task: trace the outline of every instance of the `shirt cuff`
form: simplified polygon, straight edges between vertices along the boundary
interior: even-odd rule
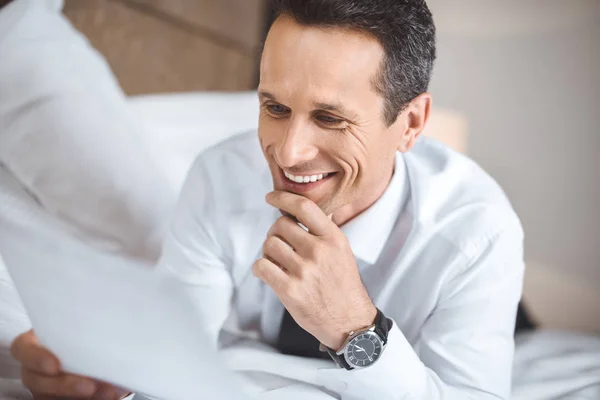
[[[418,398],[423,391],[428,370],[419,358],[395,322],[388,335],[388,342],[379,360],[369,367],[350,371],[337,368],[319,368],[319,384],[332,391],[341,394],[343,399],[369,399],[373,398],[384,399],[392,398],[396,399],[413,398]]]

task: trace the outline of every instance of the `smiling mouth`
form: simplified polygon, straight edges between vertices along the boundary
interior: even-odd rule
[[[294,175],[287,172],[283,171],[284,175],[287,180],[295,183],[300,184],[312,183],[320,181],[330,176],[334,173],[329,173],[310,175]]]

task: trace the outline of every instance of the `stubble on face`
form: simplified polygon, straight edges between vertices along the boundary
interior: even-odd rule
[[[386,126],[383,115],[383,99],[373,88],[373,77],[378,73],[384,53],[380,44],[373,38],[361,33],[338,28],[319,28],[302,26],[286,16],[279,18],[271,29],[266,42],[261,65],[261,80],[258,93],[268,93],[267,97],[261,94],[261,109],[259,121],[259,135],[262,148],[271,170],[275,189],[289,190],[281,171],[301,176],[326,171],[335,173],[327,182],[310,191],[299,193],[313,201],[338,224],[342,224],[373,204],[385,190],[391,178],[398,137]],[[323,123],[325,116],[342,122],[334,124]]]

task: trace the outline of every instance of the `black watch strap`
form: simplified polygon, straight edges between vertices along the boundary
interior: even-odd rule
[[[382,340],[384,345],[387,344],[388,336],[390,330],[391,330],[393,323],[391,319],[385,317],[385,315],[377,308],[377,313],[374,330]]]
[[[391,319],[385,317],[385,316],[378,308],[377,313],[375,321],[374,331],[381,339],[384,345],[388,344],[387,343],[389,331],[391,330],[393,323]],[[354,368],[348,364],[343,354],[338,355],[335,351],[327,347],[326,348],[327,352],[334,361],[340,368],[344,368],[347,370],[353,370]]]
[[[327,347],[326,349],[328,353],[333,360],[340,368],[344,368],[347,370],[353,370],[354,368],[349,365],[346,360],[343,354],[339,355],[333,350]]]

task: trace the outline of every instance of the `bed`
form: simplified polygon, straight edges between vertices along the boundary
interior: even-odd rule
[[[168,183],[163,187],[176,193],[183,181],[188,167],[197,153],[202,149],[239,132],[256,128],[255,112],[257,105],[255,92],[240,93],[197,93],[145,96],[128,99],[129,112],[139,121],[146,136],[144,145],[155,165],[159,165]],[[516,352],[513,374],[513,399],[533,400],[574,399],[600,399],[600,337],[589,334],[547,329],[540,329],[533,332],[518,335],[516,339]],[[0,334],[4,339],[0,347],[0,399],[30,399],[29,395],[18,382],[18,368],[8,355],[8,338],[29,327],[27,318],[19,303],[17,296],[4,269],[0,269]],[[293,393],[306,395],[311,388],[288,377],[273,378],[268,371],[250,371],[252,367],[236,362],[237,368],[260,383],[251,385],[258,398],[274,398],[278,392],[287,399]],[[238,360],[247,349],[230,350],[230,356]],[[238,118],[232,119],[227,117],[233,109]],[[265,353],[266,358],[274,356]],[[175,196],[165,196],[171,200]],[[326,396],[321,391],[318,396]]]
[[[156,258],[165,227],[187,170],[195,156],[203,149],[234,134],[257,128],[257,99],[255,93],[193,93],[145,96],[128,98],[122,93],[108,66],[52,7],[40,7],[41,2],[24,0],[15,3],[8,21],[6,12],[0,13],[0,93],[0,163],[13,171],[47,209],[70,223],[99,248],[152,263]],[[543,329],[517,336],[513,376],[513,398],[527,400],[582,399],[600,399],[600,337],[595,334]],[[9,344],[17,334],[30,328],[30,323],[0,258],[0,399],[11,400],[32,398],[19,382],[19,367],[9,355]],[[271,371],[257,371],[240,361],[233,363],[247,379],[249,389],[259,398],[330,398],[327,394],[319,391],[294,376],[278,376]],[[465,120],[436,109],[427,133],[460,151],[465,150]],[[227,355],[231,360],[238,361],[250,350],[257,357],[280,357],[271,352],[242,347],[231,349]],[[537,282],[536,276],[527,276],[529,281]],[[43,74],[36,66],[44,63]],[[456,133],[448,136],[448,126]],[[597,298],[597,293],[590,293],[588,298]],[[40,34],[39,26],[49,28]],[[537,304],[530,305],[535,314]]]

